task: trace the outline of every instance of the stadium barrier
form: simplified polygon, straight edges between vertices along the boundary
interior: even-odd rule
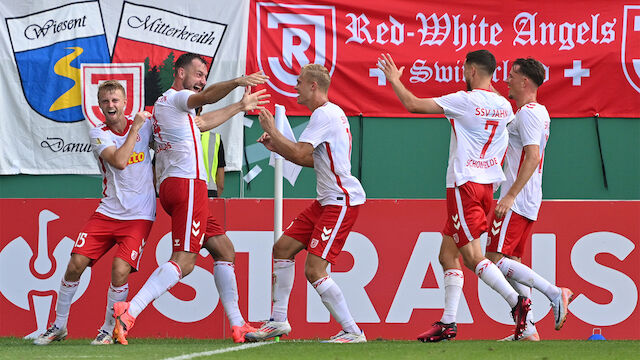
[[[523,261],[550,281],[570,288],[576,293],[563,331],[554,331],[552,315],[546,297],[534,290],[533,305],[538,330],[543,339],[585,339],[597,326],[608,339],[640,339],[640,315],[638,304],[640,225],[640,201],[544,201],[534,234]],[[444,301],[442,269],[437,259],[445,213],[445,200],[369,200],[364,206],[342,253],[331,270],[332,276],[341,287],[355,318],[370,339],[379,338],[412,339],[440,317]],[[42,332],[53,319],[57,291],[76,236],[99,202],[94,199],[1,199],[0,262],[0,336],[26,336]],[[211,200],[211,209],[224,224],[237,250],[236,265],[241,312],[248,320],[254,322],[267,319],[270,313],[271,272],[271,247],[273,243],[273,201],[261,199]],[[178,337],[217,338],[230,337],[229,329],[213,280],[213,260],[203,251],[194,272],[142,312],[131,333],[132,337]],[[495,339],[508,335],[513,329],[507,304],[486,286],[470,271],[465,270],[464,294],[458,311],[459,339]],[[104,311],[113,250],[83,275],[72,306],[68,329],[71,337],[93,337],[104,319]],[[297,256],[296,275],[289,312],[293,338],[326,338],[339,331],[339,325],[332,320],[313,289],[305,281],[303,268],[305,254]],[[158,204],[158,216],[143,252],[140,272],[130,276],[130,297],[136,292],[154,269],[169,258],[171,251],[170,219]],[[312,200],[287,200],[283,203],[285,225]]]

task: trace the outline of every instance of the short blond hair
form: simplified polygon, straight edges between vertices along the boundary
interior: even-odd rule
[[[324,66],[317,64],[308,64],[303,66],[300,72],[300,76],[304,76],[307,80],[315,81],[318,85],[319,88],[326,92],[328,92],[329,87],[331,80],[329,72]]]
[[[111,79],[103,82],[99,85],[97,95],[99,100],[101,92],[103,92],[119,90],[121,91],[124,97],[126,97],[126,93],[124,87],[116,80]]]

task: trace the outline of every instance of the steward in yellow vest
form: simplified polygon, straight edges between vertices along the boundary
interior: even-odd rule
[[[205,168],[208,175],[208,179],[209,197],[218,197],[222,195],[224,184],[224,168],[226,165],[224,154],[224,149],[220,134],[214,132],[215,141],[211,145],[210,137],[212,133],[210,130],[205,132],[201,133],[201,140],[203,152],[203,157],[205,164]]]

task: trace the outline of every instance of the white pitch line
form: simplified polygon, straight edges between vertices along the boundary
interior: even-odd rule
[[[214,355],[228,352],[244,350],[247,349],[275,343],[276,342],[271,341],[269,342],[261,342],[245,344],[238,346],[228,347],[220,349],[209,351],[204,352],[187,354],[175,357],[166,358],[162,360],[186,360],[198,357],[205,356]]]

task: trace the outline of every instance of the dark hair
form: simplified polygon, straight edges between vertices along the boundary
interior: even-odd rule
[[[496,68],[496,60],[493,54],[487,50],[478,50],[467,53],[466,58],[466,63],[472,63],[482,68],[486,71],[489,76],[492,76]]]
[[[541,86],[544,81],[545,77],[545,70],[543,65],[537,60],[530,57],[526,59],[520,58],[515,60],[512,66],[519,65],[517,72],[525,76],[533,81],[538,87]]]
[[[176,61],[174,67],[174,75],[178,75],[177,74],[179,68],[184,68],[189,65],[190,65],[193,59],[198,59],[203,63],[207,66],[207,64],[206,60],[199,55],[194,53],[186,53],[181,55],[180,55]]]

